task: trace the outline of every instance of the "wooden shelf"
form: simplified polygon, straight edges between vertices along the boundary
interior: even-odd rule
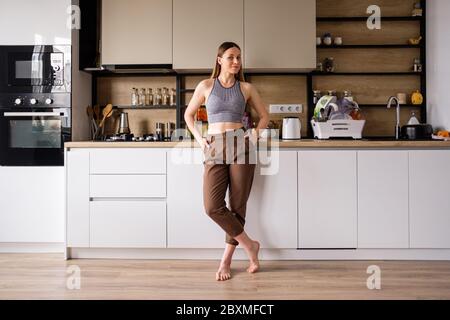
[[[367,16],[363,16],[361,17],[317,17],[316,20],[318,22],[337,22],[356,21],[366,21],[371,17]],[[423,17],[402,16],[400,17],[381,17],[381,21],[419,21],[423,20]]]
[[[406,48],[404,49],[416,48],[420,49],[422,47],[421,43],[420,45],[415,45],[403,44],[405,45],[399,44],[388,44],[384,45],[320,45],[316,47],[319,49],[366,49],[387,48],[394,48],[392,49],[399,48]]]
[[[126,109],[145,110],[152,110],[171,109],[176,110],[177,107],[175,106],[160,105],[150,106],[138,106],[124,105],[120,105],[118,106],[114,106],[115,109]]]
[[[422,74],[423,73],[413,72],[353,72],[349,73],[343,72],[336,72],[328,73],[316,72],[312,72],[311,75],[316,76],[406,76],[404,75],[411,76],[421,76]]]
[[[387,104],[364,104],[358,103],[358,104],[362,109],[365,108],[386,108],[387,110]],[[422,105],[405,104],[401,104],[400,107],[401,108],[421,108],[424,106]],[[394,106],[390,107],[395,109],[395,107]]]

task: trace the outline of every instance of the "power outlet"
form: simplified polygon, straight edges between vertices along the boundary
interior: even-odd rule
[[[291,113],[289,114],[296,113],[302,113],[303,108],[302,104],[270,104],[269,107],[269,111],[271,114],[276,113],[280,114]]]

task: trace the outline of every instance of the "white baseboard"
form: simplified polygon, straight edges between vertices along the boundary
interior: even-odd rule
[[[260,256],[260,260],[430,260],[434,261],[441,260],[450,260],[450,249],[369,249],[347,250],[306,250],[284,249],[261,249]],[[157,259],[216,260],[220,259],[223,253],[223,249],[123,249],[101,248],[68,248],[68,259],[81,259],[85,258],[94,259]],[[235,259],[239,260],[247,259],[245,252],[241,249],[236,249]]]
[[[63,243],[22,243],[10,242],[4,243],[6,242],[0,242],[0,253],[63,253],[65,248],[65,244]]]

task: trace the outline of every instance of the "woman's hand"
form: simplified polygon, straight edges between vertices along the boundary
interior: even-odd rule
[[[249,129],[248,129],[245,135],[246,136],[248,137],[250,141],[254,144],[256,144],[258,140],[258,135],[257,130],[256,130],[253,128]]]
[[[205,152],[211,148],[211,146],[209,142],[206,138],[202,138],[200,145],[202,149],[203,152]]]

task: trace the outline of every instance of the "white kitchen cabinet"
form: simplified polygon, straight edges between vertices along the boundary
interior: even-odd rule
[[[112,200],[108,201],[90,201],[90,247],[125,248],[129,247],[134,248],[162,248],[166,247],[166,205],[165,201],[152,200],[140,201],[119,201]]]
[[[292,70],[301,71],[316,69],[316,0],[244,0],[244,36],[245,42],[244,57],[244,67],[248,70]]]
[[[280,151],[271,153],[266,162],[261,156],[265,153],[259,151],[260,159],[256,167],[254,179],[249,201],[247,205],[246,224],[246,230],[251,237],[259,240],[262,248],[278,249],[293,249],[297,248],[297,151]]]
[[[37,1],[23,0],[16,0],[12,1],[2,0],[0,3],[0,45],[71,45],[71,29],[67,27],[67,22],[71,20],[70,11],[71,0],[41,0]]]
[[[90,190],[89,173],[89,150],[83,149],[72,149],[66,152],[66,208],[67,212],[66,217],[66,239],[68,247],[89,247],[89,194]]]
[[[409,199],[410,213],[410,248],[450,248],[450,202],[449,191],[450,171],[449,167],[450,161],[450,150],[415,150],[409,152],[409,185],[410,195]]]
[[[372,150],[368,151],[358,151],[358,248],[409,248],[408,185],[408,151],[389,151]]]
[[[219,0],[173,0],[173,68],[176,70],[194,71],[201,70],[211,70],[214,66],[214,61],[217,53],[217,49],[222,42],[229,41],[236,42],[243,50],[244,39],[243,26],[244,28],[243,7],[244,0],[231,0],[226,3],[226,7],[231,9],[224,14],[224,2]]]
[[[0,242],[19,243],[64,243],[64,167],[6,167],[0,166]]]
[[[102,0],[101,39],[101,63],[104,65],[127,64],[172,64],[172,1],[162,0]]]
[[[103,149],[91,149],[90,154],[90,174],[130,174],[166,174],[166,150],[147,148],[105,148]]]
[[[166,175],[90,175],[90,197],[96,198],[100,198],[104,197],[109,198],[166,198]]]
[[[225,233],[206,215],[203,203],[203,152],[198,148],[194,149],[188,148],[173,148],[167,155],[167,212],[168,234],[168,248],[224,248]]]
[[[334,151],[328,150],[314,151],[298,151],[298,192],[299,214],[298,218],[299,242],[299,248],[303,249],[322,248],[357,248],[357,195],[356,158],[356,151],[350,151],[338,150]]]

